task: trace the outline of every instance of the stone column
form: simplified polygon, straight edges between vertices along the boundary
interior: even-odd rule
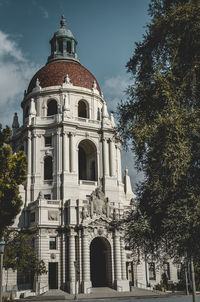
[[[71,48],[71,52],[74,54],[75,51],[74,46],[74,40],[72,40]]]
[[[115,277],[115,281],[117,281],[121,280],[121,260],[120,243],[120,237],[117,231],[115,231],[114,236],[114,265]]]
[[[110,176],[115,176],[116,172],[116,168],[115,161],[116,160],[115,155],[115,145],[113,141],[111,140],[109,141],[110,149],[109,147],[110,155]]]
[[[41,177],[41,172],[40,157],[39,153],[40,155],[41,139],[41,135],[39,134],[36,135],[35,146],[36,153],[35,158],[36,162],[35,165],[35,170],[36,176],[37,174],[40,179]]]
[[[56,198],[59,199],[60,199],[60,182],[61,166],[61,161],[62,151],[60,141],[60,136],[61,132],[59,127],[56,132],[56,168],[54,174],[55,172],[56,178]]]
[[[28,131],[28,176],[31,176],[31,165],[32,159],[31,144],[31,133],[32,132]]]
[[[70,293],[74,293],[75,291],[75,272],[74,261],[76,260],[75,257],[75,235],[74,230],[71,230],[71,231],[69,235],[69,284],[70,282],[69,287]]]
[[[122,280],[127,280],[126,275],[126,260],[125,249],[124,238],[121,237],[120,239],[121,247],[121,266],[122,276]]]
[[[122,182],[122,178],[121,165],[121,150],[120,146],[117,146],[117,160],[118,170],[117,168],[118,172],[118,181],[121,182]]]
[[[76,153],[75,146],[75,133],[70,133],[70,165],[71,167],[70,172],[75,172],[75,157]]]
[[[69,172],[69,140],[68,135],[64,130],[63,132],[63,172]]]
[[[83,279],[82,286],[83,293],[89,293],[89,291],[91,287],[90,274],[90,252],[88,240],[88,235],[84,229],[82,236],[82,281]]]
[[[104,172],[104,176],[108,176],[109,174],[109,168],[108,153],[108,144],[106,138],[103,138],[103,162]]]
[[[36,169],[36,156],[37,148],[36,150],[37,145],[36,147],[37,136],[35,132],[34,132],[32,136],[32,159],[33,157],[32,164],[32,172],[35,177]]]
[[[27,140],[25,138],[23,142],[24,148],[24,152],[27,156]]]

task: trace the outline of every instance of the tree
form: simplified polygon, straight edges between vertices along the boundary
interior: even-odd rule
[[[20,151],[17,153],[12,154],[12,149],[9,143],[11,136],[11,130],[7,125],[5,129],[2,129],[2,125],[0,123],[0,238],[1,238],[6,228],[12,224],[14,219],[20,211],[22,204],[22,200],[19,194],[19,185],[25,181],[26,177],[26,168],[27,164],[26,161],[26,157],[23,151]]]
[[[4,258],[4,268],[7,269],[11,268],[11,269],[20,271],[21,272],[30,271],[39,275],[46,273],[46,269],[43,260],[38,260],[37,256],[34,250],[34,244],[35,234],[28,231],[19,230],[19,231],[15,230],[11,230],[6,233],[5,239],[6,243]]]
[[[4,267],[7,271],[10,267],[14,271],[16,270],[25,274],[29,272],[31,276],[36,276],[47,273],[45,264],[43,260],[39,260],[34,250],[34,243],[35,235],[33,232],[20,230],[19,231],[15,230],[7,231],[4,238],[6,243],[4,258]]]
[[[151,22],[147,25],[147,29],[142,42],[137,43],[133,56],[126,65],[133,78],[133,83],[127,90],[129,97],[127,101],[121,103],[118,107],[120,132],[124,140],[130,143],[136,156],[136,168],[144,173],[144,180],[138,185],[137,194],[137,206],[136,211],[130,213],[126,221],[127,227],[127,237],[131,246],[134,250],[159,257],[165,254],[175,258],[186,257],[193,261],[199,259],[200,241],[198,240],[200,232],[200,102],[199,92],[200,88],[200,3],[196,0],[152,0],[149,7]]]

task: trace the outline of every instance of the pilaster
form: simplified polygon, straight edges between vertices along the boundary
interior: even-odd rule
[[[104,172],[104,176],[109,176],[109,167],[108,152],[108,143],[106,138],[104,138],[102,139],[103,143],[103,160]]]
[[[75,168],[75,154],[76,156],[75,147],[75,135],[77,134],[70,132],[70,165],[71,163],[70,167],[70,169],[71,167],[70,172],[74,172],[76,171]]]
[[[117,155],[117,177],[119,182],[121,183],[122,182],[122,178],[121,163],[121,149],[119,145],[118,144],[116,149]]]
[[[114,271],[115,273],[114,278],[114,286],[117,291],[129,291],[129,283],[127,279],[126,278],[126,273],[124,263],[125,265],[125,256],[123,253],[122,249],[124,246],[122,247],[123,243],[122,242],[123,238],[122,238],[117,230],[115,230],[114,235],[113,241],[114,245]]]
[[[63,131],[63,153],[62,151],[63,155],[63,172],[66,173],[64,172],[69,172],[69,137],[67,132],[65,131]]]
[[[61,170],[62,152],[61,143],[61,130],[59,127],[56,132],[56,167],[55,171],[56,177],[56,193],[57,199],[59,199],[61,198],[60,193],[60,188],[61,184],[60,180]]]
[[[69,292],[72,294],[76,293],[75,292],[75,270],[74,263],[76,259],[75,254],[76,256],[75,245],[75,233],[73,229],[70,230],[69,239]]]
[[[120,250],[121,252],[120,245],[120,236],[116,230],[114,233],[113,244],[114,242],[114,273],[115,271],[114,277],[115,281],[117,281],[121,280],[121,255]]]
[[[126,275],[126,260],[125,249],[124,238],[122,237],[120,238],[121,252],[121,266],[122,276],[122,280],[127,280]]]
[[[26,195],[26,204],[30,203],[31,201],[31,177],[32,163],[31,165],[32,161],[32,146],[31,135],[31,131],[28,130],[27,141],[27,158],[28,156],[27,161],[28,161],[27,170],[27,178]]]
[[[110,169],[110,176],[113,177],[116,175],[116,164],[115,151],[114,153],[115,149],[115,145],[112,139],[110,139],[109,142],[109,153],[110,157],[109,155]]]
[[[82,235],[82,292],[85,293],[89,293],[90,291],[91,286],[90,273],[90,254],[88,238],[88,234],[84,228]]]

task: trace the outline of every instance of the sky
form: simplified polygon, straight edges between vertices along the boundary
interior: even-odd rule
[[[125,90],[131,82],[130,74],[127,73],[125,66],[134,52],[135,42],[139,42],[145,32],[145,25],[149,22],[148,7],[150,0],[36,0],[0,0],[0,123],[11,126],[14,112],[18,113],[21,122],[22,113],[20,104],[23,98],[24,90],[27,89],[29,82],[37,70],[46,64],[47,58],[50,53],[50,48],[49,41],[52,37],[54,32],[60,27],[60,22],[61,16],[63,13],[67,21],[67,26],[72,32],[78,41],[77,53],[80,60],[81,64],[91,71],[97,79],[108,105],[108,109],[116,111],[117,103],[126,98]],[[127,152],[123,151],[122,158],[123,167],[128,166],[133,187],[135,187],[136,182],[141,179],[141,174],[137,174],[134,164],[134,155],[131,151]]]

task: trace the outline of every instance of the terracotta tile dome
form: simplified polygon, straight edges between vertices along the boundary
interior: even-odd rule
[[[43,88],[52,86],[61,85],[62,85],[67,74],[68,74],[71,82],[74,86],[77,86],[87,88],[91,90],[93,86],[95,80],[97,84],[97,88],[101,96],[101,93],[100,88],[95,78],[92,74],[91,72],[90,72],[78,62],[68,61],[56,61],[54,62],[49,63],[40,69],[34,76],[30,82],[27,93],[28,92],[29,94],[36,85],[36,79],[38,78],[40,82],[40,86]]]

